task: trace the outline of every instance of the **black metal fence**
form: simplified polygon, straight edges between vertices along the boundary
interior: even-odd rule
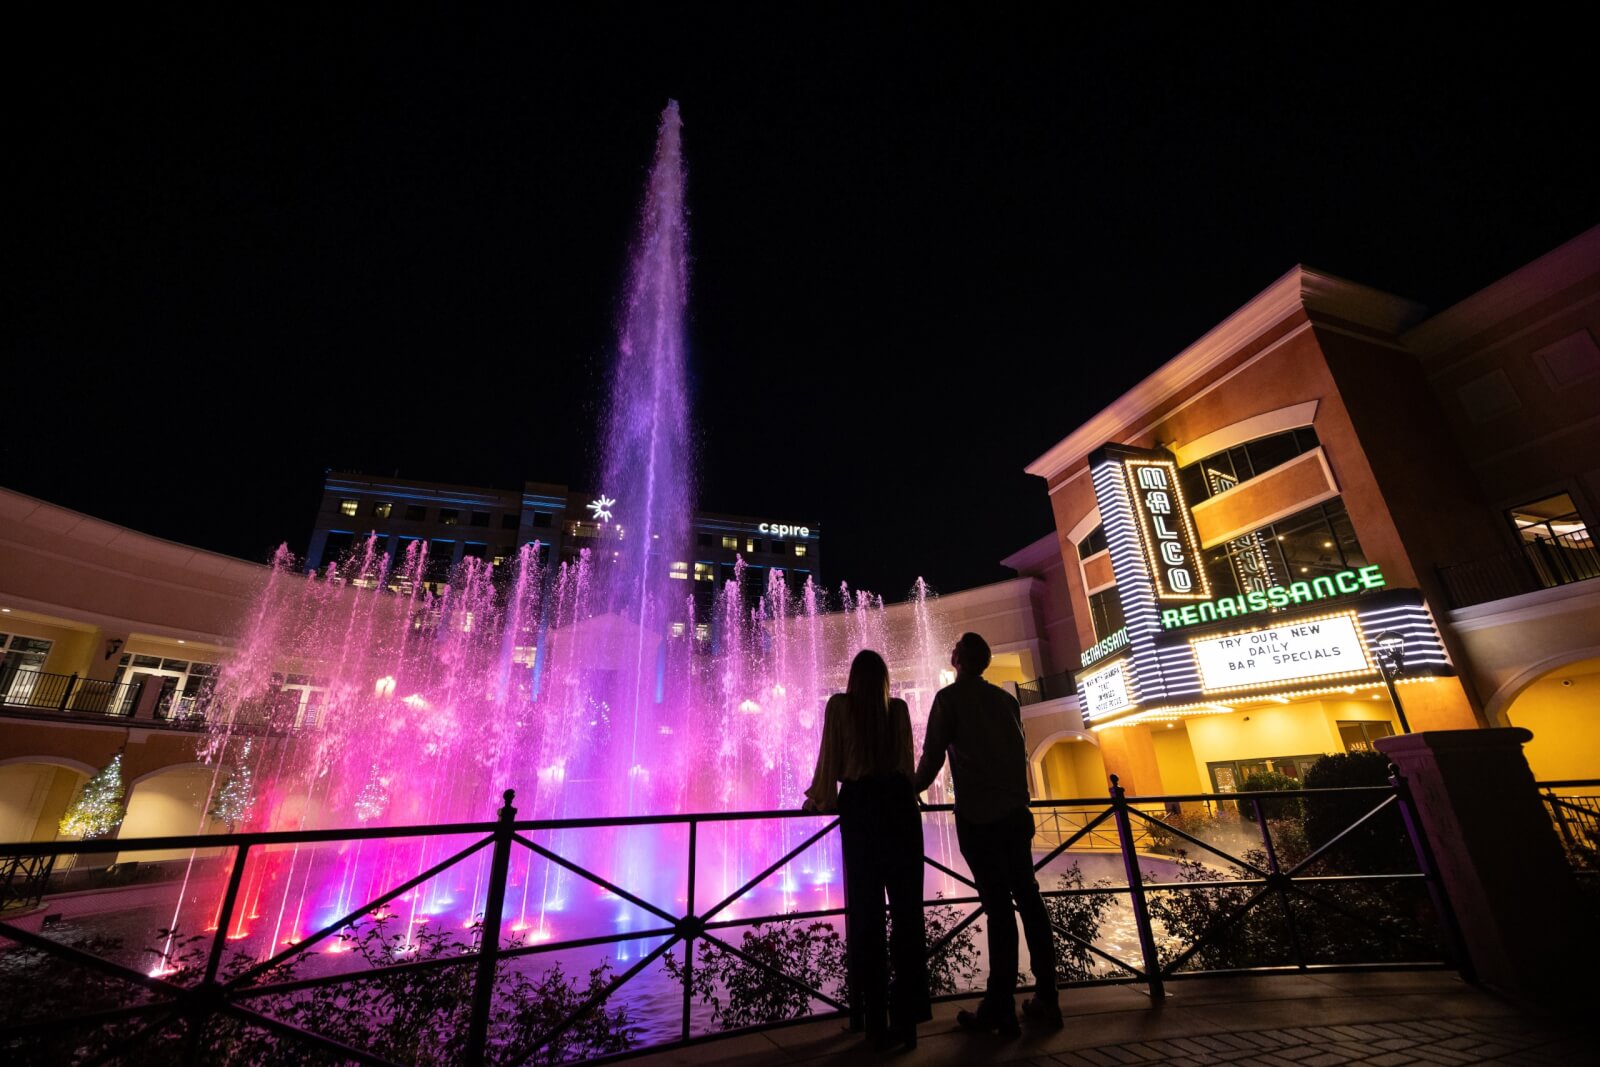
[[[1473,561],[1439,567],[1439,573],[1454,609],[1600,577],[1600,554],[1587,531],[1522,542],[1518,549]]]
[[[18,669],[7,674],[0,682],[0,707],[73,714],[83,716],[118,717],[130,714],[137,687],[129,684],[50,673],[28,669]]]
[[[1019,703],[1024,706],[1028,706],[1050,700],[1071,696],[1076,692],[1072,672],[1063,672],[1053,675],[1043,676],[1017,685],[1017,695]]]
[[[460,1062],[523,1062],[548,1050],[669,951],[681,948],[682,999],[676,1036],[650,1045],[651,1050],[690,1045],[750,1028],[696,1033],[693,1024],[697,941],[759,979],[804,994],[812,1018],[849,1012],[845,994],[806,968],[785,968],[782,957],[752,950],[732,932],[759,923],[839,920],[842,907],[751,917],[731,910],[763,882],[833,835],[838,820],[788,811],[562,820],[518,820],[509,789],[495,823],[0,845],[18,860],[170,850],[227,850],[225,883],[202,958],[182,978],[129,966],[8,919],[0,922],[0,943],[103,978],[113,976],[138,993],[136,1002],[78,1011],[70,1002],[29,1017],[22,999],[0,1008],[0,1050],[76,1027],[121,1027],[113,1042],[83,1043],[85,1063],[137,1058],[141,1045],[181,1031],[186,1062],[206,1062],[210,1027],[240,1022],[273,1039],[334,1060],[387,1064],[395,1060],[279,1016],[270,1007],[288,997],[333,997],[352,983],[394,981],[397,975],[460,975]],[[1204,794],[1128,799],[1113,776],[1110,796],[1035,802],[1053,840],[1034,865],[1041,873],[1082,843],[1115,850],[1123,879],[1044,885],[1060,955],[1080,961],[1068,985],[1137,984],[1161,998],[1169,981],[1208,975],[1462,966],[1459,941],[1402,779],[1385,786],[1229,795],[1243,807],[1234,845],[1173,814],[1216,799]],[[225,937],[249,906],[241,892],[249,857],[300,846],[381,839],[453,839],[451,854],[381,893],[352,895],[339,917],[263,958],[224,968]],[[426,882],[487,851],[481,915],[468,953],[302,979],[285,978],[285,967]],[[587,994],[538,1019],[538,1033],[510,1060],[492,1042],[496,983],[510,960],[566,949],[625,945],[637,945],[637,955],[623,972],[593,984]],[[649,916],[641,928],[531,945],[487,935],[507,922],[508,871],[532,855]],[[652,900],[575,861],[558,844],[578,834],[670,826],[687,844],[687,891],[680,906]],[[699,907],[695,891],[704,831],[715,824],[804,819],[793,845],[710,907]],[[943,925],[928,947],[930,961],[973,932],[983,913],[969,876],[928,855],[925,863],[971,893],[925,902],[931,908],[972,907],[959,922]],[[1078,922],[1087,907],[1095,916],[1112,907],[1131,914],[1132,934],[1109,946]],[[934,819],[948,819],[949,806],[934,806]],[[800,1019],[768,1017],[761,1027]]]
[[[1582,880],[1600,884],[1600,779],[1536,782],[1575,875]]]

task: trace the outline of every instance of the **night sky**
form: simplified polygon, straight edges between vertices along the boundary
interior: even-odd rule
[[[1021,468],[1299,261],[1442,309],[1596,223],[1592,51],[1573,27],[1435,9],[1432,15],[1352,14],[1339,5],[1139,21],[1065,4],[1024,17],[984,4],[937,23],[911,9],[786,5],[759,16],[660,4],[561,24],[530,13],[414,18],[379,8],[257,15],[73,8],[58,22],[11,25],[6,148],[6,283],[0,484],[153,534],[259,561],[281,540],[303,551],[327,468],[516,488],[526,478],[594,489],[595,438],[626,267],[659,112],[669,97],[681,101],[692,213],[692,351],[703,508],[823,527],[827,576],[901,599],[917,574],[945,592],[1008,576],[997,561],[1051,530],[1045,487]]]

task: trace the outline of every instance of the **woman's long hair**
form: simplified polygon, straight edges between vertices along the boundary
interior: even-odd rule
[[[872,650],[861,650],[852,661],[846,689],[851,732],[858,741],[867,768],[873,773],[893,771],[893,761],[890,754],[889,719],[888,715],[889,685],[888,667],[882,657]]]

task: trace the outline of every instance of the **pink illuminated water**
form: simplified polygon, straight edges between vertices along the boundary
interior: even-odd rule
[[[248,769],[248,805],[235,814],[235,828],[283,830],[492,820],[503,789],[513,788],[520,819],[795,809],[811,777],[826,696],[841,688],[850,658],[863,647],[885,652],[920,730],[950,636],[935,630],[920,583],[910,606],[888,610],[874,594],[790,585],[782,571],[769,570],[763,596],[753,603],[733,580],[718,590],[710,617],[697,617],[690,593],[700,582],[672,578],[671,563],[692,561],[693,472],[684,334],[687,282],[680,120],[675,103],[664,112],[619,332],[599,490],[616,502],[594,548],[569,565],[543,567],[535,544],[498,566],[464,558],[444,585],[429,586],[424,543],[393,560],[368,543],[308,580],[282,552],[247,621],[239,648],[219,676],[206,759],[218,769],[212,800]],[[297,940],[451,854],[466,841],[415,838],[261,852],[247,869],[234,937],[262,955]],[[507,889],[505,936],[559,940],[658,926],[660,921],[569,871],[519,848]],[[680,827],[536,833],[536,841],[672,913],[685,910],[687,833]],[[821,825],[810,819],[702,827],[695,906],[702,910],[732,892]],[[728,913],[748,915],[840,906],[836,847],[812,847]],[[482,853],[388,906],[394,922],[469,926],[487,898],[487,853]],[[625,944],[613,951],[622,960],[641,949]],[[950,853],[930,829],[935,852]]]

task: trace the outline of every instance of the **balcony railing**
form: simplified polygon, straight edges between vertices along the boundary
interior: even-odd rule
[[[1600,779],[1536,782],[1575,875],[1600,890]]]
[[[1454,609],[1600,577],[1600,553],[1587,530],[1523,542],[1519,548],[1478,560],[1440,567],[1439,573]]]
[[[131,713],[137,692],[137,685],[56,674],[27,669],[18,669],[0,684],[0,706],[37,711],[68,713],[79,716],[121,717]]]
[[[1017,685],[1018,702],[1023,706],[1029,706],[1051,700],[1072,696],[1076,691],[1071,671],[1037,678]]]

